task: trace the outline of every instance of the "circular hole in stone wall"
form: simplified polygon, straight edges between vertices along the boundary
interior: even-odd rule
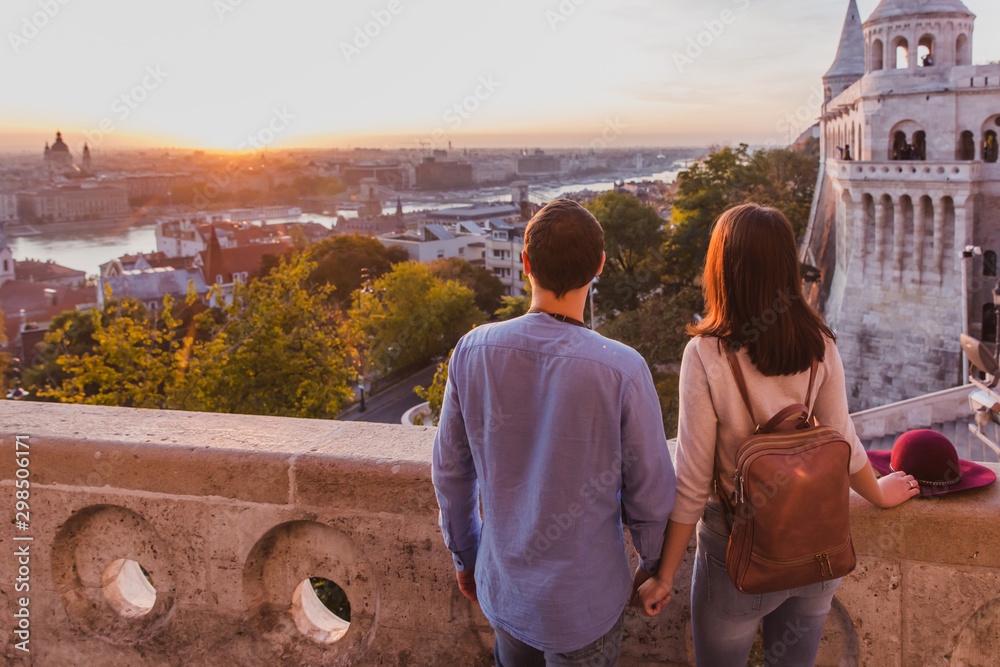
[[[310,577],[300,582],[293,593],[291,612],[297,628],[301,633],[317,643],[331,644],[341,639],[347,632],[350,626],[350,602],[344,590],[338,585],[328,579],[317,577]]]
[[[116,613],[125,618],[136,618],[146,615],[153,609],[156,599],[156,590],[148,573],[138,562],[128,559],[118,559],[111,563],[104,569],[101,579],[102,590],[106,601]]]

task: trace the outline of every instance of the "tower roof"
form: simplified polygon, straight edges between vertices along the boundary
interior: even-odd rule
[[[843,76],[855,76],[860,79],[865,74],[865,43],[863,27],[856,0],[850,0],[849,6],[836,57],[832,66],[824,78]]]
[[[52,145],[51,150],[54,152],[69,152],[69,148],[64,142],[62,138],[61,132],[57,132],[55,141]]]
[[[971,16],[976,16],[959,0],[882,0],[875,10],[865,23],[906,16],[941,13],[960,14]]]

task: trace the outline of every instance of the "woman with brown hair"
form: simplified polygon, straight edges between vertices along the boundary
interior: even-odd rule
[[[697,529],[697,552],[690,595],[696,664],[707,667],[743,666],[762,620],[766,664],[813,665],[827,614],[840,578],[794,589],[754,595],[743,594],[730,580],[725,565],[730,528],[713,489],[714,469],[734,470],[737,447],[756,431],[730,368],[724,345],[737,350],[736,359],[745,378],[754,415],[772,415],[806,397],[812,365],[817,362],[812,412],[821,424],[834,428],[853,446],[850,461],[850,485],[857,493],[881,508],[893,507],[920,493],[912,476],[896,473],[876,480],[848,412],[843,365],[832,332],[804,299],[793,231],[786,217],[776,209],[749,204],[728,210],[718,220],[712,234],[703,281],[707,313],[704,320],[688,328],[693,337],[685,351],[681,368],[676,501],[666,533],[659,572],[640,585],[637,603],[648,616],[656,615],[671,597],[674,576]],[[733,479],[723,474],[720,491],[730,497],[734,490]]]

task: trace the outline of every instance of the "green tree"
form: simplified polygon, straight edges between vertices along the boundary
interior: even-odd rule
[[[221,323],[214,322],[211,310],[199,315],[200,323],[211,331],[210,341],[197,343],[190,337],[185,339],[186,348],[178,357],[179,380],[169,392],[171,404],[184,409],[216,412],[314,418],[333,418],[353,395],[353,385],[357,372],[350,360],[352,353],[341,332],[342,324],[336,310],[328,301],[330,286],[308,289],[308,283],[315,264],[298,255],[282,263],[278,269],[266,277],[235,288],[232,304],[224,309]]]
[[[659,284],[660,267],[661,259],[658,252],[664,238],[664,221],[653,207],[644,205],[636,198],[624,193],[609,192],[584,205],[600,222],[605,233],[605,248],[607,260],[598,284],[597,293],[602,309],[608,314],[618,311],[632,310],[639,306],[640,297],[655,289]]]
[[[361,287],[363,271],[367,270],[372,278],[377,278],[388,272],[393,265],[407,260],[407,255],[404,249],[397,247],[388,248],[375,238],[354,234],[329,238],[311,246],[306,253],[308,260],[317,263],[309,278],[309,284],[314,287],[318,286],[329,285],[333,288],[330,294],[333,301],[346,308],[350,303],[352,293]]]
[[[434,376],[432,383],[426,388],[422,386],[415,387],[414,392],[421,398],[428,402],[433,424],[437,424],[440,418],[448,376],[449,365],[453,352],[452,350],[445,360],[440,363]]]
[[[365,367],[379,376],[409,366],[423,363],[452,349],[460,337],[483,321],[483,315],[476,307],[472,290],[452,280],[444,281],[434,275],[428,267],[414,262],[407,262],[395,265],[390,272],[374,281],[372,294],[356,293],[349,317],[355,341],[365,344]]]
[[[651,296],[643,302],[637,310],[623,313],[602,327],[601,334],[631,346],[641,354],[651,368],[661,404],[665,429],[669,437],[676,433],[677,424],[679,368],[685,346],[690,339],[685,329],[704,305],[699,288],[690,287],[682,289],[671,295],[661,292]]]
[[[495,316],[497,320],[504,321],[510,320],[525,315],[530,310],[531,296],[503,296],[501,299],[503,305],[495,311]]]
[[[502,305],[501,298],[504,292],[504,286],[495,274],[482,267],[474,266],[462,258],[448,258],[434,261],[428,264],[433,274],[443,280],[454,280],[474,291],[476,306],[487,315],[494,313]]]
[[[750,155],[747,144],[718,150],[680,174],[664,251],[664,280],[669,283],[692,285],[701,273],[714,223],[725,210],[749,201],[781,209],[790,220],[797,236],[804,234],[812,202],[818,168],[818,155],[814,143],[807,143],[803,149],[782,149],[760,150]]]

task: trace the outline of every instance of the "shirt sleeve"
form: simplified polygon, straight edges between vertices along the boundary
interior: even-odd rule
[[[706,367],[698,349],[698,337],[688,343],[683,356],[680,377],[677,461],[677,501],[670,519],[677,523],[694,525],[703,515],[712,487],[718,429],[718,419],[711,395]]]
[[[460,405],[456,380],[460,373],[460,357],[457,349],[449,366],[449,374],[433,449],[432,478],[440,510],[439,522],[446,545],[452,553],[455,567],[457,571],[474,570],[482,526],[478,501],[478,479]]]
[[[643,364],[643,368],[626,395],[622,415],[622,483],[621,500],[634,546],[639,555],[643,569],[648,573],[655,572],[658,568],[668,518],[673,507],[676,489],[676,482],[674,470],[665,436],[659,399],[648,368]]]
[[[868,462],[868,458],[849,413],[847,401],[845,374],[841,356],[834,342],[828,341],[824,363],[827,372],[815,399],[813,411],[820,424],[834,428],[852,445],[852,452],[849,471],[852,475],[862,470]]]

